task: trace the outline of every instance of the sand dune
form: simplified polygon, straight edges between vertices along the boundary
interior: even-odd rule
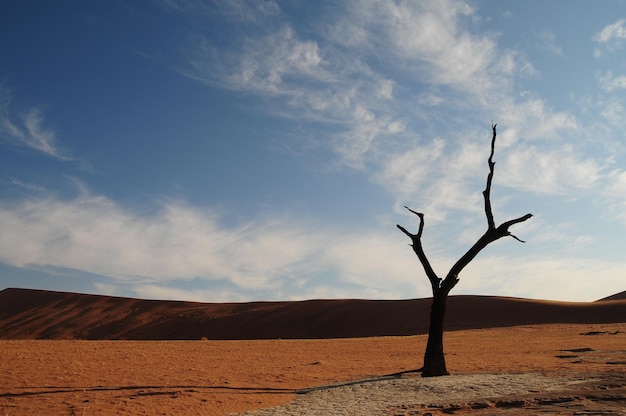
[[[598,301],[605,301],[622,300],[626,300],[626,291],[625,291],[618,293],[601,299]]]
[[[69,339],[188,340],[205,338],[218,340],[356,338],[363,337],[425,334],[428,328],[430,299],[381,301],[377,300],[314,300],[293,302],[203,303],[138,299],[49,291],[11,288],[0,291],[0,339]],[[446,323],[447,330],[487,328],[556,323],[575,323],[592,324],[624,322],[626,315],[626,300],[623,292],[603,301],[584,303],[573,303],[484,296],[450,296]]]

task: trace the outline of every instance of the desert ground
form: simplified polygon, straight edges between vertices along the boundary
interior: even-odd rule
[[[73,340],[0,340],[0,415],[226,415],[250,411],[254,414],[381,414],[385,415],[492,414],[626,415],[626,323],[602,324],[552,324],[452,331],[445,334],[446,361],[452,376],[427,379],[409,371],[420,366],[426,340],[426,335],[361,338],[290,340],[101,341]]]

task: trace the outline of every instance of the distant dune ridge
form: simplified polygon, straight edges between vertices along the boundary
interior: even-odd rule
[[[285,302],[211,303],[150,300],[39,290],[10,288],[0,291],[0,339],[74,339],[185,340],[202,338],[228,340],[259,339],[307,339],[413,335],[427,333],[431,299],[397,300],[316,300]],[[626,291],[594,302],[561,302],[485,296],[449,296],[445,330],[453,330],[553,323],[613,323],[626,322]]]
[[[618,293],[601,299],[598,301],[605,301],[622,300],[626,300],[626,291],[625,291]]]

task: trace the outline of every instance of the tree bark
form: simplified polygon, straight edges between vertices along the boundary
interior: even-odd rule
[[[413,249],[423,267],[431,285],[433,296],[433,302],[431,308],[429,332],[422,373],[424,377],[449,375],[446,368],[443,344],[444,321],[448,294],[459,281],[458,275],[487,245],[505,236],[510,236],[521,242],[524,242],[509,232],[509,227],[515,224],[523,222],[531,218],[533,214],[528,214],[505,222],[496,228],[491,205],[490,196],[495,164],[493,160],[496,137],[496,124],[492,128],[491,152],[488,161],[489,172],[487,178],[486,187],[483,192],[485,213],[487,220],[487,230],[465,254],[454,264],[444,279],[439,278],[432,268],[424,252],[421,242],[421,238],[424,226],[424,214],[412,210],[405,206],[407,210],[419,217],[420,222],[418,232],[414,235],[401,226],[396,226],[411,239]]]
[[[438,294],[433,296],[433,301],[431,306],[429,332],[422,370],[422,377],[428,377],[449,375],[446,366],[443,344],[444,322],[447,299],[447,293],[445,296],[441,291]]]

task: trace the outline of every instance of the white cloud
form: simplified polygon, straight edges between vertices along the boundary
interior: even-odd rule
[[[626,172],[622,169],[615,169],[606,174],[607,182],[606,187],[602,189],[603,196],[605,199],[607,208],[611,216],[621,221],[626,225]]]
[[[252,300],[244,295],[240,290],[208,289],[184,289],[176,287],[169,287],[165,285],[153,284],[139,284],[129,286],[135,297],[143,299],[176,300],[198,302],[208,302],[212,303],[221,302],[242,302]],[[110,290],[117,291],[117,287],[113,286]]]
[[[31,108],[24,114],[18,117],[22,122],[18,124],[12,121],[12,115],[10,111],[10,106],[12,99],[11,90],[0,84],[0,135],[3,135],[16,144],[27,147],[41,152],[49,156],[62,160],[70,160],[72,159],[60,150],[57,144],[54,131],[43,126],[43,116],[41,111],[37,108]]]
[[[20,267],[32,264],[69,268],[121,279],[146,279],[163,280],[198,277],[227,278],[243,288],[269,284],[271,277],[277,275],[290,275],[291,268],[310,247],[304,230],[292,229],[270,221],[246,224],[233,229],[224,229],[220,227],[215,214],[203,213],[181,204],[165,203],[157,216],[141,217],[122,208],[106,198],[86,194],[70,202],[53,198],[24,201],[14,206],[3,206],[0,212],[0,220],[5,231],[2,238],[2,262]]]
[[[557,56],[564,56],[562,48],[557,44],[556,39],[556,35],[552,32],[548,30],[543,30],[537,36],[540,42],[539,48],[553,54]]]
[[[346,57],[336,56],[331,52],[325,52],[316,41],[301,39],[289,24],[283,24],[279,29],[270,28],[268,33],[258,38],[245,38],[241,40],[242,47],[225,55],[217,53],[208,39],[199,37],[193,51],[188,56],[188,67],[180,71],[186,75],[203,83],[251,93],[281,101],[283,106],[270,106],[279,116],[329,124],[335,127],[335,132],[326,137],[323,144],[332,148],[342,164],[357,168],[361,168],[376,139],[382,135],[394,135],[404,132],[406,127],[402,121],[390,116],[385,107],[394,97],[394,81],[372,73],[367,67],[353,62],[348,70],[343,61]]]
[[[474,12],[466,3],[457,1],[417,2],[401,2],[358,1],[350,3],[347,16],[343,16],[334,24],[341,29],[346,22],[359,28],[357,38],[346,37],[342,30],[331,31],[334,42],[360,48],[374,55],[392,56],[397,63],[403,66],[422,81],[449,85],[464,91],[470,90],[476,92],[481,89],[488,89],[492,82],[488,74],[488,67],[495,63],[495,40],[489,36],[479,36],[472,34],[463,27],[461,21],[474,18]]]
[[[501,146],[508,147],[522,138],[529,141],[554,141],[560,139],[564,132],[576,131],[580,126],[575,116],[565,111],[559,112],[547,107],[545,101],[530,94],[520,101],[516,101],[509,97],[503,97],[498,102],[499,107],[497,117],[502,132],[501,136],[507,137],[507,140],[499,142]]]
[[[618,89],[626,89],[626,76],[614,76],[612,72],[608,70],[605,74],[598,76],[598,80],[601,89],[607,92],[612,92]]]
[[[518,249],[514,256],[500,256],[478,257],[469,265],[456,288],[457,293],[479,293],[530,298],[569,301],[593,301],[623,291],[623,277],[626,273],[626,266],[622,263],[617,263],[582,257],[555,258],[554,256],[524,256],[524,249]]]
[[[626,199],[626,171],[620,169],[616,169],[612,171],[606,176],[611,180],[611,183],[607,190],[611,195],[618,196]]]
[[[286,24],[260,37],[242,39],[240,49],[229,53],[217,52],[210,40],[200,36],[195,39],[192,52],[188,53],[188,68],[181,69],[182,73],[192,78],[208,84],[215,84],[232,89],[272,95],[287,96],[299,95],[302,88],[297,86],[301,81],[316,82],[325,82],[332,81],[333,76],[325,69],[319,46],[315,41],[301,40],[291,26]]]
[[[486,160],[488,156],[488,140],[480,141],[472,139],[449,144],[442,138],[438,138],[427,144],[415,147],[407,151],[390,156],[383,165],[375,180],[394,193],[400,201],[410,201],[409,205],[416,205],[434,221],[442,221],[450,210],[477,212],[480,208],[481,192],[474,192],[474,187],[483,185],[487,174]]]
[[[356,298],[394,298],[427,297],[430,289],[422,268],[404,236],[392,226],[383,230],[355,231],[275,218],[254,218],[243,224],[224,226],[214,212],[195,208],[180,202],[165,202],[156,214],[148,216],[125,209],[104,197],[84,194],[72,200],[63,200],[52,197],[0,204],[0,262],[17,267],[36,267],[45,272],[47,266],[99,275],[94,285],[105,293],[116,295],[132,293],[143,298],[178,299],[205,301],[242,301],[259,299]],[[510,257],[492,256],[490,246],[464,271],[456,294],[464,293],[524,296],[548,299],[591,300],[622,290],[624,267],[608,262],[563,257],[550,253],[529,257],[527,245],[511,246],[516,255]],[[480,233],[463,243],[464,248],[459,248],[452,240],[447,228],[442,229],[429,220],[425,234],[425,249],[436,271],[443,276],[456,259],[448,254],[454,251],[460,256]],[[567,227],[555,230],[556,234],[567,234]],[[577,243],[589,245],[594,242],[586,240]],[[186,289],[186,282],[194,282]]]
[[[592,37],[593,40],[599,43],[606,43],[618,40],[626,39],[626,19],[620,19],[614,23],[606,26],[602,31]]]
[[[445,99],[440,96],[433,93],[423,93],[425,94],[420,94],[418,98],[418,102],[422,105],[428,107],[435,107],[441,105],[445,103]]]
[[[421,82],[448,87],[471,97],[464,99],[455,98],[454,105],[463,110],[468,106],[486,105],[486,98],[497,88],[507,87],[510,77],[528,68],[521,54],[510,51],[497,51],[494,37],[472,34],[461,21],[475,17],[472,9],[462,2],[370,2],[351,2],[328,20],[318,24],[318,37],[303,38],[289,22],[273,22],[261,30],[255,25],[254,36],[246,36],[242,30],[227,54],[218,51],[210,39],[199,35],[187,56],[187,66],[180,71],[190,77],[210,85],[248,92],[278,100],[284,105],[271,107],[282,116],[330,124],[335,132],[318,139],[330,145],[342,164],[361,169],[370,162],[375,166],[384,161],[390,147],[412,145],[417,135],[405,120],[415,117],[411,100],[396,93],[397,80],[384,76],[383,71],[392,69]],[[427,108],[447,102],[444,95],[432,92],[427,95],[420,94],[419,102]],[[372,61],[378,65],[394,67],[379,69],[370,65]],[[349,37],[345,32],[347,27],[351,27]]]
[[[443,154],[445,143],[443,139],[437,139],[428,144],[412,149],[406,152],[393,155],[383,164],[381,171],[377,176],[377,180],[386,186],[391,188],[395,194],[405,197],[412,195],[420,188],[423,187],[424,183],[428,178],[429,173],[433,170],[433,165],[438,165],[438,161]]]
[[[323,15],[318,23],[312,17],[305,32],[281,15],[261,30],[257,24],[251,37],[242,29],[234,47],[221,56],[208,38],[200,37],[188,59],[186,75],[211,85],[246,92],[275,101],[268,111],[300,121],[325,124],[324,136],[312,138],[332,150],[341,165],[364,170],[371,179],[392,193],[398,206],[407,203],[426,213],[435,221],[443,220],[451,211],[476,213],[482,210],[481,190],[484,185],[490,132],[487,123],[492,120],[500,124],[496,155],[497,165],[496,182],[510,188],[543,194],[566,195],[592,195],[605,181],[604,159],[575,149],[574,140],[589,134],[590,128],[572,112],[551,107],[548,101],[532,92],[516,90],[519,78],[536,76],[537,72],[523,51],[499,48],[497,34],[476,31],[477,14],[471,7],[460,1],[388,2],[371,0],[350,2],[333,9],[333,16]],[[604,45],[621,39],[622,21],[594,39]],[[545,31],[540,34],[544,47],[557,54],[563,53],[552,32]],[[613,76],[607,84],[612,88],[621,87],[621,79]],[[606,117],[618,118],[620,107],[613,105]],[[495,197],[494,203],[506,203],[507,194]]]
[[[600,100],[597,105],[601,106],[600,110],[600,114],[607,123],[618,128],[623,131],[624,126],[626,126],[626,111],[623,100],[616,97],[612,97],[605,100]]]
[[[558,245],[569,250],[575,250],[584,249],[598,240],[594,235],[576,234],[577,224],[564,222],[565,223],[548,224],[544,223],[541,219],[535,218],[533,222],[533,243],[539,244],[546,243],[554,245]]]
[[[398,297],[403,297],[402,292],[408,288],[412,289],[415,293],[428,294],[429,287],[427,279],[419,279],[420,266],[411,249],[406,247],[403,243],[403,236],[394,228],[390,228],[387,233],[383,235],[374,233],[354,233],[345,238],[336,240],[333,245],[328,247],[323,256],[324,261],[329,264],[333,264],[337,268],[336,273],[341,276],[341,280],[365,286],[369,289],[382,293],[393,293]],[[414,286],[419,286],[419,291],[414,290]]]
[[[598,33],[592,37],[592,40],[598,43],[598,47],[594,50],[594,57],[600,57],[604,49],[610,51],[614,51],[620,48],[626,36],[626,19],[621,19],[607,26]]]
[[[107,198],[84,193],[75,199],[66,200],[50,197],[32,199],[10,204],[0,204],[0,224],[3,230],[0,240],[0,262],[17,267],[50,267],[83,271],[134,285],[146,295],[147,289],[159,282],[159,286],[176,281],[193,279],[228,282],[231,287],[224,296],[237,288],[245,293],[256,290],[279,292],[280,288],[302,285],[322,272],[334,276],[341,272],[338,279],[364,287],[390,291],[393,283],[405,284],[407,263],[398,247],[402,247],[401,239],[380,238],[376,233],[353,235],[346,230],[332,230],[312,224],[297,224],[289,219],[267,218],[253,218],[249,222],[230,227],[223,226],[217,213],[202,211],[180,202],[164,202],[156,214],[148,216],[125,209]],[[375,259],[381,260],[381,253],[394,266],[390,268],[382,262],[374,268]],[[308,282],[310,288],[321,288],[314,282]]]
[[[543,149],[533,146],[527,146],[517,150],[511,154],[501,163],[501,167],[498,172],[499,182],[511,187],[543,194],[567,194],[574,190],[591,190],[599,181],[603,175],[601,167],[592,159],[586,159],[576,155],[570,146],[565,145],[559,148],[549,149]]]

